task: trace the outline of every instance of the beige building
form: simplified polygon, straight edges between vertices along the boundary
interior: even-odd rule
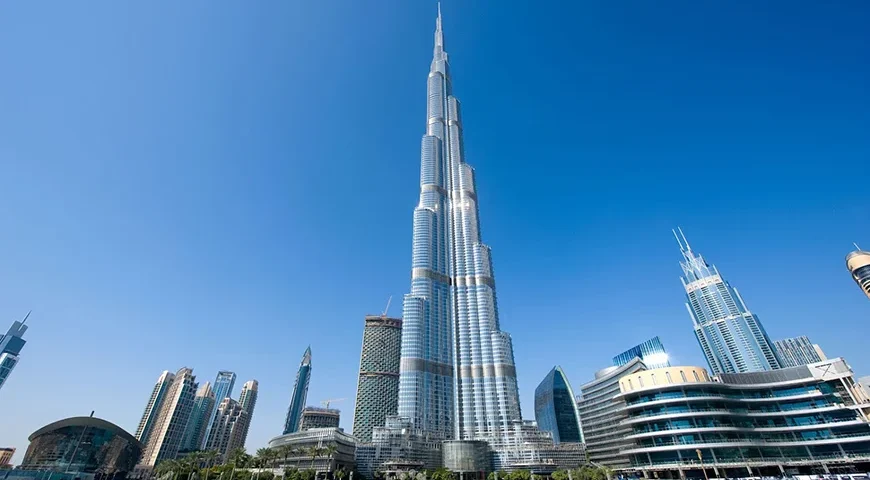
[[[147,467],[152,467],[162,460],[175,458],[180,448],[182,441],[193,406],[197,385],[192,369],[184,367],[176,373],[160,402],[159,409],[149,433],[144,443],[145,447],[140,460],[140,466]]]
[[[5,467],[11,467],[11,460],[16,450],[15,448],[8,447],[6,448],[0,448],[0,468]]]
[[[213,450],[219,453],[225,462],[228,454],[237,448],[244,446],[246,433],[248,429],[250,417],[248,413],[239,402],[228,397],[223,399],[218,407],[217,414],[208,438],[205,450],[209,451]]]
[[[861,250],[856,246],[857,250],[850,253],[846,256],[847,267],[855,281],[865,294],[870,298],[870,252]]]

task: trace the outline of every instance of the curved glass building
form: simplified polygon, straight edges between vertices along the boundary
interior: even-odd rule
[[[304,353],[298,372],[284,424],[283,434],[287,434],[299,431],[301,422],[302,412],[305,407],[310,380],[311,372],[311,350],[309,346]]]
[[[102,473],[122,478],[127,472],[132,472],[143,450],[142,444],[132,435],[116,425],[101,419],[92,417],[72,417],[55,422],[41,428],[29,436],[30,444],[19,468],[25,470],[40,470],[60,472],[93,473]]]
[[[870,298],[870,252],[857,249],[846,256],[847,267],[855,281],[865,294]]]
[[[436,22],[433,57],[427,80],[427,121],[421,147],[420,198],[413,215],[411,290],[404,298],[398,414],[409,419],[416,427],[445,439],[486,440],[493,444],[505,439],[515,423],[522,422],[511,337],[500,329],[491,251],[481,240],[474,169],[465,162],[460,104],[453,93],[439,10]]]
[[[554,443],[566,442],[579,443],[583,442],[580,424],[580,419],[575,397],[567,378],[560,366],[555,366],[544,378],[535,391],[535,417],[539,428],[552,434]]]
[[[628,456],[632,467],[659,478],[676,477],[680,474],[696,478],[702,477],[701,461],[711,477],[737,477],[791,474],[827,473],[836,466],[870,465],[870,425],[865,412],[870,408],[857,393],[850,367],[840,358],[813,364],[765,372],[723,374],[715,382],[702,367],[670,367],[623,375],[619,380],[620,394],[617,399],[624,403],[626,418],[620,423],[631,430],[626,438],[633,444],[622,450]]]
[[[775,349],[757,316],[751,313],[736,289],[723,279],[715,266],[709,264],[698,254],[693,251],[680,230],[680,237],[674,232],[684,259],[680,264],[684,273],[681,279],[686,292],[688,302],[686,306],[693,321],[695,333],[712,372],[716,375],[723,373],[737,373],[763,371],[780,368],[781,364]]]

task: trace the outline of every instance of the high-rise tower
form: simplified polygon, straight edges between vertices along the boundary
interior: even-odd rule
[[[681,278],[688,300],[686,306],[692,318],[696,335],[703,352],[714,375],[725,373],[740,373],[778,369],[781,364],[773,345],[757,316],[751,313],[737,290],[722,278],[715,266],[707,264],[703,258],[692,250],[681,230],[674,233],[685,261],[680,263],[685,276]]]
[[[500,330],[490,248],[481,241],[474,171],[464,158],[460,104],[453,94],[439,8],[434,39],[434,51],[428,79],[427,125],[421,148],[420,200],[413,214],[412,277],[410,293],[404,296],[398,415],[409,418],[417,428],[443,438],[483,439],[498,443],[521,418],[511,337]]]
[[[284,424],[283,434],[287,434],[295,432],[299,430],[301,416],[307,400],[307,395],[311,373],[311,350],[309,346],[304,353],[300,366],[297,372],[296,380]]]
[[[210,382],[205,382],[199,389],[196,394],[190,417],[182,440],[181,451],[189,451],[198,450],[203,443],[208,420],[215,408],[215,399]]]
[[[244,425],[242,440],[242,446],[246,441],[250,425],[253,415],[258,396],[258,380],[248,380],[243,386],[240,394],[239,401],[240,406],[247,414],[247,420]]]
[[[0,390],[18,362],[20,353],[26,342],[23,337],[28,327],[24,324],[31,313],[28,313],[21,322],[15,320],[5,335],[0,335]]]
[[[851,274],[854,280],[866,295],[870,299],[870,252],[861,250],[856,244],[856,250],[850,253],[846,257],[847,267]]]
[[[402,323],[401,319],[391,318],[384,315],[370,315],[365,317],[365,322],[360,360],[359,376],[353,423],[353,435],[362,443],[372,442],[372,435],[374,427],[385,427],[386,417],[397,415],[398,409],[399,367],[400,369]]]
[[[545,377],[535,391],[535,417],[539,428],[552,434],[554,442],[579,443],[583,442],[579,412],[574,393],[563,370],[559,366],[555,366]]]
[[[186,367],[177,371],[169,385],[160,404],[160,408],[144,444],[144,449],[139,461],[141,465],[152,467],[164,459],[172,459],[178,454],[185,431],[192,411],[197,384],[192,369]]]
[[[166,391],[176,376],[167,370],[162,373],[157,380],[136,431],[135,436],[140,442],[145,443],[158,414]]]
[[[209,414],[208,419],[204,433],[202,442],[202,448],[205,448],[215,421],[217,420],[218,412],[218,408],[223,400],[230,397],[233,389],[236,378],[236,373],[229,371],[219,371],[216,377],[213,390],[215,399],[214,403],[214,407]]]

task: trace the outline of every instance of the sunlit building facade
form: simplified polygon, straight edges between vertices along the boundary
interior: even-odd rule
[[[192,369],[185,367],[176,372],[161,401],[149,433],[145,439],[143,452],[139,464],[145,467],[153,467],[162,460],[175,458],[179,451],[193,407],[196,391],[198,386]]]
[[[870,252],[864,251],[856,246],[856,251],[851,252],[846,257],[847,268],[851,274],[853,279],[866,296],[870,299]]]
[[[780,362],[775,349],[757,316],[751,313],[737,290],[722,278],[715,266],[709,264],[698,254],[694,252],[680,230],[680,236],[675,233],[684,261],[680,262],[684,275],[681,279],[687,295],[687,309],[693,321],[696,336],[712,372],[717,375],[723,373],[740,373],[770,370],[780,368]]]
[[[621,366],[626,364],[636,357],[639,357],[648,368],[660,368],[670,366],[669,358],[664,346],[658,336],[656,336],[629,349],[613,358],[613,362],[614,366]]]
[[[370,315],[365,317],[365,323],[361,350],[357,393],[356,397],[352,431],[357,440],[363,443],[371,442],[373,429],[384,426],[387,417],[398,415],[398,395],[401,354],[402,320],[379,315]]]
[[[215,397],[210,382],[205,382],[197,391],[189,420],[182,440],[181,451],[192,451],[199,450],[204,441],[204,437],[208,420],[209,420],[215,407]]]
[[[236,373],[229,371],[219,371],[214,382],[213,391],[215,399],[214,403],[215,407],[209,415],[204,434],[202,447],[205,448],[218,414],[218,407],[225,398],[230,398],[236,379]]]
[[[798,366],[819,362],[825,359],[819,355],[820,347],[819,349],[804,335],[799,337],[789,338],[775,341],[774,345],[783,368]]]
[[[416,427],[445,439],[484,440],[495,445],[521,418],[511,337],[500,329],[490,247],[481,241],[474,169],[465,161],[459,100],[453,96],[440,12],[436,24],[434,53],[427,81],[427,124],[421,147],[420,199],[413,216],[412,271],[411,292],[404,297],[398,415],[408,418]]]

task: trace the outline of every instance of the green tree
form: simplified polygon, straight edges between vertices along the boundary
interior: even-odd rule
[[[244,468],[249,462],[251,457],[245,451],[244,447],[239,447],[234,449],[227,455],[227,459],[226,464],[233,466],[235,468]]]
[[[340,468],[339,468],[335,471],[334,476],[337,480],[343,480],[348,477],[348,472],[342,467]]]
[[[300,476],[299,480],[314,480],[316,475],[316,472],[312,469],[307,469],[300,472]]]
[[[455,474],[449,470],[443,467],[439,467],[432,473],[431,480],[455,480]]]
[[[558,470],[554,472],[553,472],[551,476],[552,480],[568,480],[569,478],[568,472],[565,470]]]
[[[508,480],[531,480],[531,473],[527,470],[516,470],[509,473]]]

